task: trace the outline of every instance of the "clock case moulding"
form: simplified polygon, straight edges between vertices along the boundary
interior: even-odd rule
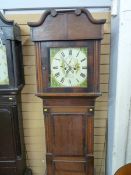
[[[2,41],[2,44],[4,44],[6,48],[7,64],[8,68],[9,80],[9,84],[3,85],[2,83],[0,86],[0,175],[31,175],[32,173],[30,168],[27,168],[26,163],[26,158],[24,140],[23,128],[21,108],[21,91],[24,85],[24,77],[22,59],[22,50],[21,35],[19,26],[12,21],[10,21],[6,20],[2,14],[0,12],[0,37]]]
[[[99,88],[99,71],[100,49],[100,42],[103,37],[103,25],[106,21],[105,19],[99,20],[95,20],[89,12],[88,10],[84,9],[75,9],[77,10],[59,11],[53,10],[47,11],[43,14],[39,22],[29,22],[28,24],[31,28],[31,39],[35,42],[36,50],[37,77],[37,96],[43,97],[48,96],[48,97],[59,96],[59,97],[66,96],[70,96],[75,97],[77,96],[86,97],[88,96],[93,98],[101,95]],[[83,88],[77,87],[79,88],[72,87],[54,88],[50,87],[50,79],[49,56],[49,48],[56,47],[60,48],[63,47],[89,47],[89,54],[88,77],[88,81],[89,86],[87,88]]]

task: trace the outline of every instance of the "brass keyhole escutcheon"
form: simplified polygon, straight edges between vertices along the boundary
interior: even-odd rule
[[[93,112],[93,108],[89,108],[89,112]]]
[[[44,108],[44,112],[47,112],[49,110],[46,108]]]

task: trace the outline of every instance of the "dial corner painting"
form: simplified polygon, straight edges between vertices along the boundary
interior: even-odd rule
[[[88,64],[88,48],[86,47],[69,47],[67,48],[50,48],[50,87],[54,88],[61,87],[70,87],[87,88],[88,86],[88,68],[87,70]]]
[[[4,44],[3,46],[2,40],[0,38],[0,85],[9,85],[8,69],[7,62],[6,48]]]

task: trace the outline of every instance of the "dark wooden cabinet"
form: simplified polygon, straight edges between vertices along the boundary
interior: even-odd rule
[[[26,167],[25,162],[24,148],[23,141],[23,135],[21,131],[22,125],[21,110],[19,105],[20,103],[20,96],[18,95],[1,95],[0,98],[0,174],[3,175],[9,174],[9,172],[15,175],[20,174],[22,175],[23,174]]]
[[[26,162],[25,151],[24,140],[22,120],[21,105],[21,91],[24,84],[24,79],[22,59],[22,48],[20,34],[20,30],[19,26],[12,21],[7,21],[0,13],[0,175],[29,175],[32,171],[26,167]]]
[[[76,9],[78,10],[60,11],[56,11],[54,10],[45,12],[40,21],[36,23],[28,23],[31,28],[31,35],[36,47],[36,58],[37,80],[37,93],[36,95],[43,99],[43,109],[45,118],[46,140],[46,150],[47,174],[50,175],[94,175],[94,170],[93,139],[94,135],[93,131],[94,125],[94,113],[95,99],[101,95],[99,88],[99,72],[100,50],[100,41],[103,36],[103,25],[106,20],[95,20],[87,10],[83,9]]]

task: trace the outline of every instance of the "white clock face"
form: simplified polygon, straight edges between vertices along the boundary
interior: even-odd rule
[[[5,47],[2,43],[2,40],[0,43],[0,85],[8,85],[9,83],[8,71],[7,62],[6,48]]]
[[[50,62],[51,68],[50,66],[51,72],[51,79],[50,86],[53,87],[87,87],[87,48],[86,48],[80,47],[82,48],[50,48]]]

